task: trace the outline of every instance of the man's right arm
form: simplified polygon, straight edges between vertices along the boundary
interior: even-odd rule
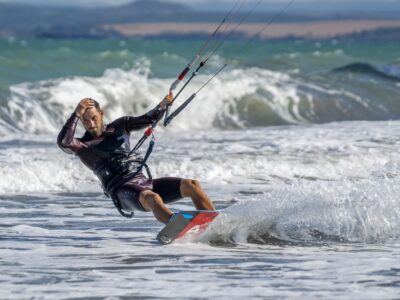
[[[79,120],[79,118],[75,112],[74,112],[67,121],[60,132],[57,139],[57,145],[65,152],[69,154],[72,154],[77,153],[82,149],[82,145],[83,145],[78,139],[74,137],[77,124]]]

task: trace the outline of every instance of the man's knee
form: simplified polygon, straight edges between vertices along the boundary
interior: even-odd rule
[[[198,180],[190,179],[183,179],[181,185],[182,183],[182,188],[185,190],[191,190],[189,191],[196,190],[197,190],[201,188],[201,185],[199,181]]]
[[[157,206],[159,206],[163,204],[162,197],[161,199],[160,195],[152,191],[148,190],[145,190],[140,193],[140,195],[139,200],[143,207],[146,211],[151,211]]]

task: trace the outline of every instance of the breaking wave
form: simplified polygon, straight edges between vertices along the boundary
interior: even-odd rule
[[[171,130],[223,128],[241,128],[290,124],[319,123],[348,120],[381,120],[398,119],[400,115],[400,108],[397,104],[398,98],[398,87],[392,78],[396,76],[387,74],[365,64],[353,64],[331,72],[307,76],[291,72],[280,72],[257,68],[233,69],[222,74],[197,96],[196,100],[170,126]],[[105,109],[107,119],[111,120],[122,115],[135,115],[144,113],[158,103],[168,89],[172,79],[150,78],[148,70],[142,68],[129,70],[115,69],[106,70],[101,77],[89,77],[79,76],[24,83],[10,86],[10,95],[3,102],[0,118],[0,133],[5,134],[10,131],[21,131],[29,133],[56,133],[82,97],[91,97],[97,99]],[[182,101],[201,86],[210,77],[200,74],[178,101]],[[358,77],[350,76],[355,70],[362,71],[363,76]],[[381,76],[369,78],[371,74]],[[346,76],[338,74],[345,72]]]

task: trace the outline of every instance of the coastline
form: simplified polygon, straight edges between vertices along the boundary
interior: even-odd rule
[[[321,39],[338,37],[383,29],[389,29],[400,28],[400,20],[346,20],[344,21],[328,21],[306,22],[284,23],[278,23],[272,24],[259,35],[260,39],[286,38],[286,37],[295,38]],[[106,24],[99,27],[106,31],[115,33],[123,37],[131,38],[136,37],[153,37],[173,35],[179,36],[196,35],[207,35],[213,32],[218,25],[217,23],[170,23],[151,22],[147,23]],[[235,34],[245,37],[253,36],[265,27],[266,23],[246,23],[241,25]],[[228,34],[237,24],[233,23],[227,30]]]

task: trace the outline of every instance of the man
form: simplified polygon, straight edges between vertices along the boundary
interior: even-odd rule
[[[76,154],[85,165],[94,172],[101,182],[104,192],[113,199],[114,203],[121,214],[128,217],[133,216],[133,210],[152,211],[157,220],[166,224],[174,213],[164,204],[173,202],[184,197],[191,197],[195,208],[201,210],[214,210],[214,206],[203,190],[198,181],[173,177],[167,177],[155,179],[148,178],[142,173],[143,159],[137,150],[131,153],[130,146],[130,135],[131,131],[143,129],[161,119],[172,100],[172,95],[168,95],[152,110],[142,116],[136,117],[127,116],[118,119],[107,125],[103,121],[103,113],[98,102],[90,98],[86,98],[81,101],[58,135],[57,144],[65,153]],[[80,120],[87,132],[80,138],[74,137],[78,120]]]

